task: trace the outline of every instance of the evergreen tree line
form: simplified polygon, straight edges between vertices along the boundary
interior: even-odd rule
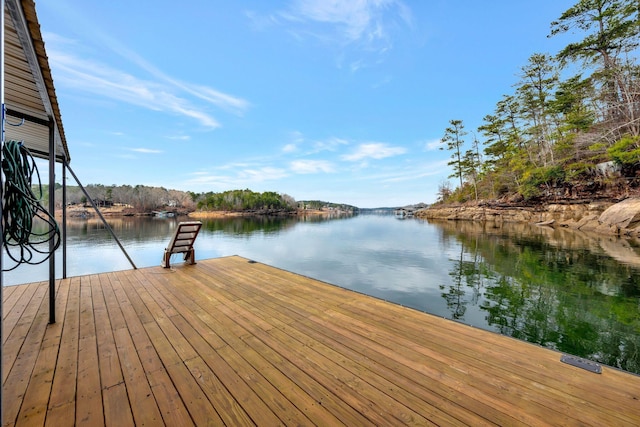
[[[272,191],[260,193],[247,189],[243,190],[232,190],[219,193],[208,192],[198,197],[197,208],[203,210],[240,211],[263,210],[281,210],[292,211],[297,208],[297,204],[294,198],[285,194],[280,194]]]
[[[640,3],[636,0],[581,0],[552,22],[549,38],[568,33],[578,35],[582,40],[570,43],[556,54],[534,53],[520,70],[513,94],[503,96],[492,113],[485,116],[477,131],[482,138],[480,143],[474,131],[471,140],[462,120],[451,120],[444,132],[441,149],[451,151],[450,165],[453,171],[449,178],[455,178],[456,188],[448,181],[441,182],[438,189],[439,201],[461,201],[498,198],[514,194],[526,199],[554,196],[567,197],[586,197],[600,190],[628,191],[639,186],[637,177],[640,167],[640,68],[635,57],[640,40]],[[563,79],[575,70],[579,72]]]

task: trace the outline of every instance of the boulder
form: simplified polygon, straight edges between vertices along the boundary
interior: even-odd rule
[[[606,209],[600,216],[598,220],[603,226],[614,227],[618,230],[633,229],[640,225],[640,198],[631,198],[615,204]]]
[[[572,227],[572,228],[584,230],[594,230],[599,224],[599,220],[598,222],[599,215],[595,214],[588,214],[577,221]]]

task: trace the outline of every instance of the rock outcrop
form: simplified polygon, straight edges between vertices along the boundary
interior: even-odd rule
[[[599,222],[611,227],[615,227],[620,230],[635,230],[640,224],[640,198],[631,198],[613,205],[602,213],[599,218]]]
[[[537,206],[499,206],[490,204],[434,206],[416,212],[417,217],[430,219],[463,220],[495,222],[520,222],[533,223],[541,226],[564,227],[607,234],[626,235],[640,237],[640,198],[631,198],[617,203],[611,202],[598,202],[577,204],[567,203],[553,203]]]

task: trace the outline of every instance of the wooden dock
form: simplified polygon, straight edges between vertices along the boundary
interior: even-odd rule
[[[640,377],[606,367],[598,375],[560,362],[560,353],[395,305],[239,257],[202,260],[193,266],[177,265],[170,270],[157,267],[76,277],[58,281],[56,309],[57,323],[48,326],[47,283],[37,283],[4,288],[3,385],[4,425],[54,426],[93,425],[127,426],[248,425],[319,425],[323,426],[398,425],[569,425],[640,426]]]

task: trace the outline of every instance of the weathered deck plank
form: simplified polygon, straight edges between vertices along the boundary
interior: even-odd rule
[[[76,422],[88,425],[101,425],[104,421],[102,387],[100,381],[100,376],[98,348],[94,310],[93,303],[91,281],[95,280],[95,276],[85,276],[80,279],[80,301],[79,334],[76,394]]]
[[[126,331],[130,336],[136,350],[137,356],[143,371],[136,374],[144,379],[146,376],[152,396],[144,391],[142,396],[137,396],[136,399],[145,399],[145,405],[156,406],[156,409],[152,409],[153,419],[156,419],[156,412],[160,413],[162,421],[167,425],[193,425],[193,421],[189,415],[167,371],[164,367],[156,349],[145,329],[144,324],[153,322],[153,318],[135,290],[135,282],[128,274],[120,273],[110,273],[109,276],[126,324]],[[141,412],[144,407],[138,408]],[[143,387],[139,383],[137,387]],[[156,422],[150,425],[159,424]]]
[[[59,351],[55,369],[56,373],[53,380],[46,418],[46,425],[53,426],[73,426],[75,419],[75,407],[78,359],[79,310],[80,306],[79,301],[80,289],[78,285],[80,278],[74,278],[68,281],[69,289],[67,300],[67,307],[64,313],[63,328]]]
[[[47,328],[35,362],[34,368],[24,396],[18,419],[20,425],[43,425],[45,420],[48,403],[50,399],[51,391],[56,364],[61,343],[63,324],[57,323]],[[69,282],[65,281],[62,286],[58,287],[57,297],[61,310],[65,311],[68,300]]]
[[[640,425],[640,377],[604,366],[601,376],[561,363],[559,353],[395,305],[239,257],[227,257],[169,269],[155,268],[83,276],[59,281],[57,292],[57,324],[48,326],[47,283],[15,286],[4,293],[4,342],[3,348],[5,425],[309,425]]]

